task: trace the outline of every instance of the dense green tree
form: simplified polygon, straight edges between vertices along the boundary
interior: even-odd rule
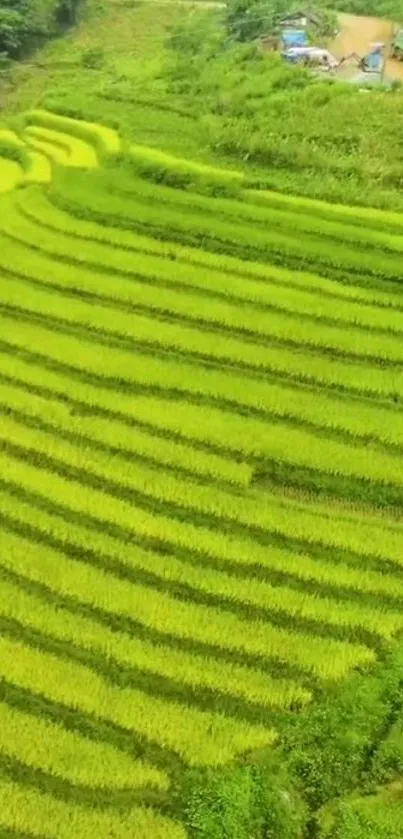
[[[247,41],[252,40],[267,32],[271,32],[276,29],[277,23],[283,14],[289,11],[290,7],[289,0],[260,0],[229,0],[227,7],[227,24],[230,35],[240,41]]]
[[[60,25],[70,25],[75,23],[80,0],[0,0],[0,52],[14,58],[20,57],[29,44],[54,33]]]
[[[75,24],[77,20],[77,17],[80,4],[80,0],[58,0],[56,11],[56,17],[59,23],[64,26],[70,26]]]
[[[0,52],[8,54],[15,54],[20,49],[23,37],[24,25],[23,17],[19,11],[7,8],[0,8]]]

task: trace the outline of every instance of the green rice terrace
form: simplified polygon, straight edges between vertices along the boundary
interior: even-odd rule
[[[239,169],[210,166],[138,144],[124,147],[118,132],[99,123],[69,118],[40,109],[26,112],[22,129],[0,131],[0,348],[0,839],[160,839],[312,836],[345,839],[402,837],[403,803],[400,780],[391,781],[390,767],[403,772],[402,653],[397,640],[403,631],[403,303],[401,293],[403,213],[354,207],[262,190]],[[220,834],[211,822],[200,831],[201,808],[193,779],[202,779],[210,801],[231,766],[240,776],[239,808],[250,811],[252,779],[281,750],[308,791],[295,832],[271,832],[270,823],[241,834],[240,816]],[[378,780],[389,784],[334,804],[316,791],[313,803],[307,765],[301,770],[298,748],[310,719],[353,690],[362,718],[339,769],[334,798],[348,791],[341,787],[364,742],[368,761],[375,759]],[[320,832],[302,833],[307,805],[322,812]],[[329,734],[316,723],[312,751],[318,754]],[[376,695],[377,708],[366,711],[362,690]],[[340,736],[346,737],[350,716],[345,710],[338,721]],[[387,727],[379,708],[390,700]],[[366,746],[375,731],[379,748]],[[326,771],[338,763],[330,751]]]

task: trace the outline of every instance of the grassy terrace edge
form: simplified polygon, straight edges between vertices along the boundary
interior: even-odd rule
[[[26,187],[4,197],[0,231],[0,381],[1,441],[0,524],[5,551],[0,563],[0,611],[1,643],[0,715],[37,737],[35,726],[51,739],[61,720],[66,734],[59,753],[35,753],[0,737],[0,775],[4,780],[0,832],[37,830],[36,814],[42,807],[67,838],[66,818],[83,838],[103,831],[165,839],[206,836],[205,827],[220,831],[214,812],[239,826],[241,839],[258,830],[289,830],[284,839],[295,839],[323,805],[360,784],[378,744],[401,712],[402,532],[397,513],[401,503],[399,403],[403,395],[400,341],[403,324],[398,261],[403,241],[399,214],[339,207],[255,191],[235,173],[122,144],[116,133],[97,124],[36,111],[26,115],[25,140],[37,146],[37,157],[21,158],[19,179]],[[120,749],[133,776],[132,789],[113,792],[110,776],[88,770],[96,749],[114,762]],[[82,750],[83,775],[55,779],[64,748]],[[27,185],[42,150],[51,162],[52,182],[48,188]],[[99,776],[112,797],[109,811],[100,806]],[[169,170],[170,187],[151,182]],[[47,674],[46,684],[35,677],[35,668]]]

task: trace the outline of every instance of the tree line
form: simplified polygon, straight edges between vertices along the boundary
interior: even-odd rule
[[[12,58],[19,58],[30,45],[35,44],[55,33],[61,28],[74,24],[76,20],[81,0],[0,0],[0,54]]]

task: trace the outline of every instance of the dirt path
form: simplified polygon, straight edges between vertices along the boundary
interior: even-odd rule
[[[393,24],[388,21],[376,18],[356,16],[347,14],[341,14],[339,18],[341,29],[335,40],[330,45],[330,49],[336,57],[340,59],[350,53],[355,52],[362,56],[367,53],[370,43],[378,41],[387,42],[391,39],[393,31]]]
[[[368,51],[371,43],[379,41],[387,44],[387,55],[389,50],[395,28],[395,23],[380,18],[357,16],[341,13],[340,18],[341,29],[335,40],[330,43],[329,49],[334,56],[339,59],[354,52],[363,57]],[[403,80],[403,63],[388,58],[386,65],[385,75],[390,78]]]

